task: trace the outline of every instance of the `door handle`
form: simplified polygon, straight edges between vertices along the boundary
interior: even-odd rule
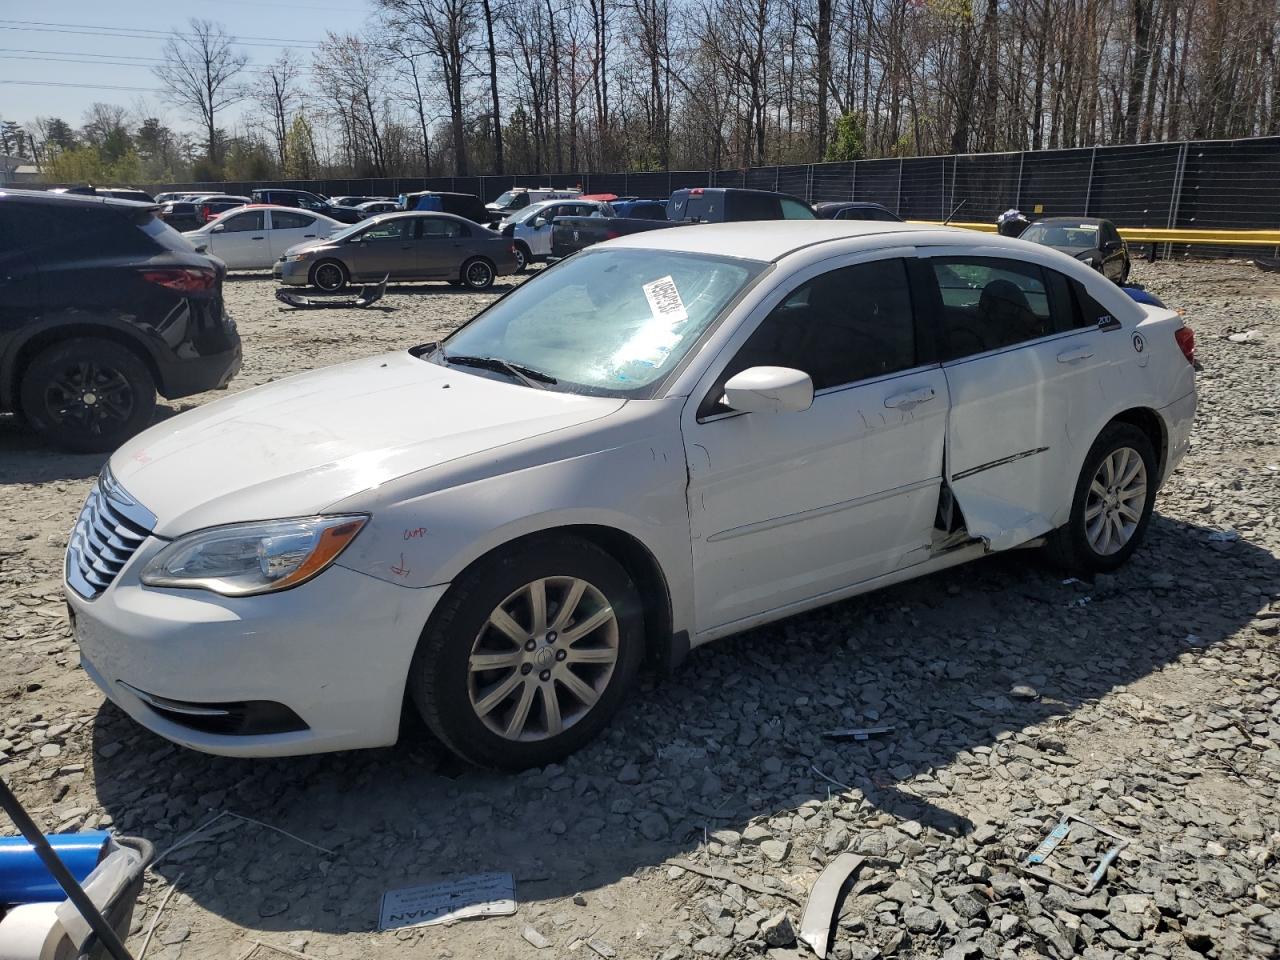
[[[1084,346],[1060,352],[1057,356],[1058,363],[1071,363],[1090,358],[1094,355],[1092,348],[1087,346]]]
[[[304,238],[314,238],[318,235],[314,234],[306,234],[305,233]]]
[[[265,239],[265,237],[263,236],[256,236],[251,238],[256,241]]]
[[[891,395],[884,400],[885,408],[911,409],[918,405],[932,400],[936,394],[934,388],[926,386]]]

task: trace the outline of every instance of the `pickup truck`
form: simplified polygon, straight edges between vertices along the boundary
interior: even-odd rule
[[[638,232],[695,223],[731,222],[781,219],[816,219],[812,209],[802,201],[790,195],[758,190],[708,187],[676,190],[666,205],[665,219],[653,219],[654,210],[645,209],[646,216],[596,217],[561,217],[554,220],[549,262],[554,262],[595,243]]]

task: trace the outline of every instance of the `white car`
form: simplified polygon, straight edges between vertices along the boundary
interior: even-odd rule
[[[1048,543],[1069,571],[1114,570],[1141,542],[1158,486],[1185,454],[1196,402],[1193,335],[1174,311],[1140,305],[1087,266],[1046,247],[954,229],[852,221],[786,221],[692,226],[640,234],[593,246],[513,290],[444,341],[314,371],[212,402],[153,427],[116,451],[82,511],[66,556],[66,588],[84,668],[114,702],[151,730],[189,747],[221,754],[265,757],[394,743],[407,695],[443,742],[476,764],[515,768],[544,764],[581,746],[608,721],[645,660],[673,666],[694,645],[997,551]]]
[[[267,205],[249,205],[236,208],[220,215],[199,229],[184,232],[183,236],[199,250],[213,255],[224,261],[229,269],[271,269],[290,247],[326,237],[349,226],[321,214],[290,207]]]
[[[504,220],[498,229],[503,235],[513,238],[517,261],[517,273],[525,270],[530,263],[544,261],[551,254],[553,221],[557,217],[569,217],[614,216],[614,212],[607,202],[573,199],[557,199],[534,203]]]

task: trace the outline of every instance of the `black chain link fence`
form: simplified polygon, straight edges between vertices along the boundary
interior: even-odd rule
[[[665,198],[678,188],[701,186],[736,187],[783,191],[810,202],[846,200],[878,202],[906,219],[941,221],[954,213],[955,221],[990,222],[1003,210],[1016,206],[1031,216],[1104,216],[1123,228],[1280,229],[1280,136],[1226,141],[1199,141],[1028,152],[869,160],[728,170],[457,177],[343,179],[168,184],[152,188],[157,192],[206,189],[242,195],[258,187],[299,188],[326,195],[392,196],[421,189],[473,193],[489,203],[511,187],[580,188],[586,193]]]

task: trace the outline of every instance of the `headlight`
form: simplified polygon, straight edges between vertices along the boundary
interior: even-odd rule
[[[307,259],[311,254],[308,252],[286,255],[283,259],[287,262],[299,262]]]
[[[197,531],[175,540],[156,555],[142,572],[141,581],[149,586],[205,589],[227,596],[245,596],[283,590],[306,582],[327,568],[353,540],[369,518],[363,515],[339,515],[226,525]]]

